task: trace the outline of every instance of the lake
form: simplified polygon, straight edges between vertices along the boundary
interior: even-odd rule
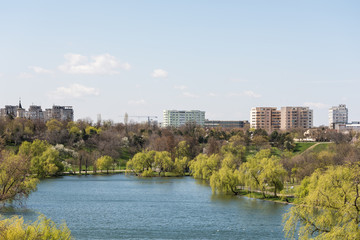
[[[65,220],[73,235],[77,239],[285,239],[282,230],[282,215],[291,206],[261,200],[232,196],[218,196],[212,195],[211,188],[206,184],[191,177],[175,178],[139,178],[122,174],[106,176],[67,176],[54,179],[42,180],[36,192],[32,193],[23,208],[7,209],[0,213],[6,216],[19,213],[27,220],[35,220],[40,212],[58,223]]]

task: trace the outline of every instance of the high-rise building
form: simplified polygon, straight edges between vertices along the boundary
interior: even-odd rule
[[[331,129],[335,129],[335,125],[338,124],[347,124],[348,122],[348,109],[347,109],[345,104],[341,104],[338,106],[334,106],[329,109],[329,126]]]
[[[193,110],[189,111],[181,110],[182,111],[176,110],[164,110],[163,113],[163,122],[162,127],[178,127],[184,125],[188,122],[196,123],[197,124],[201,126],[204,126],[205,120],[205,111]]]
[[[9,116],[15,118],[17,116],[17,112],[18,106],[6,105],[5,104],[5,108],[1,108],[0,111],[1,118],[2,117],[4,117]]]
[[[45,109],[44,119],[47,121],[51,119],[55,119],[61,121],[73,121],[74,119],[74,115],[73,108],[70,106],[59,106],[55,105],[50,109]]]
[[[281,130],[287,130],[297,128],[303,128],[305,129],[312,128],[313,124],[313,110],[308,107],[282,107],[281,110]]]
[[[42,121],[44,120],[44,116],[41,106],[32,105],[28,108],[30,109],[26,112],[26,118],[27,118],[31,120],[38,120]]]
[[[275,107],[255,107],[251,109],[250,120],[250,127],[252,128],[259,129],[263,129],[269,132],[280,129],[281,121],[281,112]]]

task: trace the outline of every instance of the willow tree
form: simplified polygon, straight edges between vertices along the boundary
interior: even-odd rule
[[[190,165],[190,170],[194,178],[209,180],[212,174],[220,168],[221,164],[221,158],[218,154],[214,154],[208,157],[207,155],[203,154],[199,154],[196,158],[189,163]]]
[[[233,194],[236,195],[240,193],[239,185],[242,185],[239,171],[237,170],[232,169],[226,166],[222,168],[218,171],[216,171],[211,175],[210,180],[210,184],[213,193]]]
[[[360,166],[340,166],[336,167],[332,166],[325,171],[317,170],[310,177],[306,177],[302,182],[296,194],[297,200],[297,205],[293,206],[284,216],[284,229],[287,238],[294,238],[295,233],[298,233],[300,239],[306,239],[310,238],[319,239],[360,239],[360,170]]]
[[[23,217],[15,216],[11,218],[0,218],[0,239],[13,240],[24,239],[49,240],[68,240],[72,239],[71,233],[65,223],[58,226],[54,222],[42,215],[38,219],[38,220],[32,223],[25,223]]]
[[[126,167],[127,172],[132,172],[136,174],[136,175],[140,175],[145,171],[152,171],[152,168],[154,164],[154,160],[156,152],[154,151],[142,151],[144,152],[140,152],[134,155],[134,157],[127,162]]]
[[[10,153],[4,152],[0,154],[0,203],[12,202],[14,200],[21,200],[29,196],[31,192],[36,190],[38,179],[32,177],[30,173],[30,160],[26,157],[21,155],[17,155]]]

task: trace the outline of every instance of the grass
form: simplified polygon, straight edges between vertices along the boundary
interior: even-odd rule
[[[329,146],[333,144],[325,143],[321,143],[319,144],[312,149],[313,152],[318,153],[322,151],[326,151],[329,150]]]
[[[242,190],[241,192],[240,190],[239,196],[243,196],[251,198],[259,199],[268,201],[279,202],[288,203],[292,203],[294,202],[294,198],[293,197],[289,197],[285,198],[280,196],[274,197],[276,196],[272,196],[266,195],[266,198],[264,198],[263,194],[259,192],[252,192],[244,190]],[[287,202],[286,200],[287,198]]]
[[[305,151],[312,146],[316,144],[316,142],[297,142],[293,152],[295,155],[303,153]]]

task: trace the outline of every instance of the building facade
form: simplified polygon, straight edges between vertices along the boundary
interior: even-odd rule
[[[217,127],[229,129],[236,128],[244,128],[247,126],[249,126],[249,122],[247,121],[230,121],[212,120],[205,120],[205,122],[204,127],[211,128],[217,128]]]
[[[347,109],[345,104],[341,104],[338,106],[334,106],[329,109],[329,128],[331,129],[335,129],[337,124],[341,124],[343,125],[348,123],[348,109]]]
[[[289,107],[282,107],[281,110],[281,130],[288,130],[298,128],[308,129],[313,127],[313,110],[308,107],[291,107],[287,106]]]
[[[205,111],[195,110],[188,111],[182,110],[181,111],[177,110],[164,110],[163,113],[163,122],[162,127],[179,127],[189,122],[195,123],[201,126],[204,126],[205,122]]]
[[[73,121],[74,119],[74,115],[73,108],[70,106],[60,106],[54,105],[52,108],[46,109],[45,110],[44,118],[46,122],[47,121],[51,119],[55,119],[61,121]]]
[[[338,131],[338,132],[347,133],[352,132],[350,131],[360,132],[360,122],[356,121],[349,123],[340,123],[334,124],[334,129]]]
[[[47,120],[55,119],[61,121],[74,121],[74,112],[72,106],[58,106],[54,105],[52,108],[44,110],[45,112],[42,111],[41,106],[31,105],[27,112],[23,107],[22,109],[21,100],[17,106],[7,105],[3,108],[0,109],[0,117],[4,117],[21,118],[26,118],[32,120],[49,121]]]
[[[275,130],[279,130],[281,125],[281,112],[275,107],[255,107],[251,109],[250,118],[250,127],[252,128],[259,129],[263,129],[269,132],[271,132]]]

